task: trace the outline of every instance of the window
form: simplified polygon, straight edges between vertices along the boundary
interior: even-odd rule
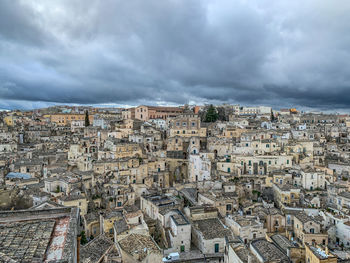
[[[219,252],[219,245],[217,242],[214,246],[214,250],[216,254],[217,253]]]

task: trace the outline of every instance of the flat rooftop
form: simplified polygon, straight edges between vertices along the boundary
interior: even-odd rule
[[[186,225],[190,224],[189,222],[184,215],[180,212],[178,214],[174,215],[171,216],[171,217],[177,225]]]

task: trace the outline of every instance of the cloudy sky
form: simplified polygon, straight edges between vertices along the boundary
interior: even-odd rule
[[[145,104],[174,105],[188,103],[238,103],[244,105],[270,105],[274,107],[299,107],[350,111],[350,0],[333,1],[319,0],[294,1],[286,0],[134,0],[59,0],[55,1],[39,0],[2,0],[0,4],[0,108],[33,108],[56,104],[132,105]]]

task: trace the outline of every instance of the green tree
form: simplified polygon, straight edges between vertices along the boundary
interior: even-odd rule
[[[218,118],[218,114],[216,108],[211,104],[208,109],[205,116],[205,122],[215,122]]]
[[[85,231],[82,231],[81,234],[81,240],[80,241],[81,245],[84,245],[88,242],[85,234]]]
[[[89,115],[87,109],[85,112],[85,127],[86,127],[90,126]]]
[[[274,122],[275,121],[275,117],[271,108],[271,122]]]

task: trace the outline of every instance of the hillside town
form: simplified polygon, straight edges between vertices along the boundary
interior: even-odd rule
[[[79,106],[57,106],[27,111],[0,111],[0,262],[87,262],[92,263],[179,262],[248,263],[285,262],[316,263],[350,262],[350,115],[315,112],[304,112],[297,109],[276,109],[266,106],[247,106],[225,104],[200,106],[188,105],[175,107],[142,105],[130,108],[110,108]]]

